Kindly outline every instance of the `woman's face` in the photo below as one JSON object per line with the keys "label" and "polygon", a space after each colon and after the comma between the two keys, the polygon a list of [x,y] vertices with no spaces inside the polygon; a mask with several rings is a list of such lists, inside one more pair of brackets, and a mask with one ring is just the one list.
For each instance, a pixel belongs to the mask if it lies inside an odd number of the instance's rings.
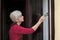
{"label": "woman's face", "polygon": [[20,16],[18,19],[19,22],[23,22],[24,20],[24,16]]}

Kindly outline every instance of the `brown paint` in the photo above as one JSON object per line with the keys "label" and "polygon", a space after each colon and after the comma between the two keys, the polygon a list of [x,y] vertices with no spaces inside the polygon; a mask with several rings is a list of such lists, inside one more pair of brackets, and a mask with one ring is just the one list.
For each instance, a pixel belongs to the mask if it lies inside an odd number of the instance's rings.
{"label": "brown paint", "polygon": [[[51,30],[52,36],[52,40],[54,40],[55,32],[54,20],[54,0],[51,0],[51,26],[52,32]],[[49,12],[50,14],[50,9],[49,0],[48,1],[48,21],[49,19],[48,24],[49,22],[48,27],[49,27],[48,30],[49,36],[49,40],[50,40],[50,17]]]}
{"label": "brown paint", "polygon": [[52,40],[54,40],[55,32],[54,20],[54,0],[51,0],[51,6],[52,4],[51,10],[52,16],[51,21],[52,19],[51,23],[52,27],[51,25],[52,29]]}
{"label": "brown paint", "polygon": [[0,40],[1,40],[1,0],[0,1]]}

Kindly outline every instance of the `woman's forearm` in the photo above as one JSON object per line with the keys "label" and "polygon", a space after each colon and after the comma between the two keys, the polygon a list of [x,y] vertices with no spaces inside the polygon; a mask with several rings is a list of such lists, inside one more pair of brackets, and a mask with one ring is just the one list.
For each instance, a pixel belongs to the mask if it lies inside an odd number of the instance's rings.
{"label": "woman's forearm", "polygon": [[35,32],[36,31],[40,24],[44,21],[45,17],[43,16],[41,16],[41,17],[38,21],[32,28]]}

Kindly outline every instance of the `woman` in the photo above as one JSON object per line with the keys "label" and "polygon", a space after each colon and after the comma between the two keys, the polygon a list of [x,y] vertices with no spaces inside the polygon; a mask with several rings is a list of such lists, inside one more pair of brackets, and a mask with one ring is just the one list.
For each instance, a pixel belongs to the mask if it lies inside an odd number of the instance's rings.
{"label": "woman", "polygon": [[25,28],[21,26],[20,26],[23,21],[24,21],[24,17],[22,15],[21,11],[16,10],[12,12],[11,11],[10,18],[14,24],[13,25],[12,24],[10,29],[9,32],[9,39],[12,40],[21,40],[22,35],[25,34],[31,34],[35,31],[36,31],[39,26],[43,21],[45,18],[46,17],[42,16],[41,17],[35,25],[30,28]]}

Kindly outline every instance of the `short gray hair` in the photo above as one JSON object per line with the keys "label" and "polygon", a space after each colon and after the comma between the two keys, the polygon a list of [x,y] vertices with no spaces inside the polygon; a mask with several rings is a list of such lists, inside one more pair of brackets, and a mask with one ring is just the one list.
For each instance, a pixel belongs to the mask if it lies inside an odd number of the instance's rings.
{"label": "short gray hair", "polygon": [[16,10],[10,13],[10,18],[13,22],[17,22],[15,21],[19,18],[18,17],[22,15],[22,12],[18,10]]}

